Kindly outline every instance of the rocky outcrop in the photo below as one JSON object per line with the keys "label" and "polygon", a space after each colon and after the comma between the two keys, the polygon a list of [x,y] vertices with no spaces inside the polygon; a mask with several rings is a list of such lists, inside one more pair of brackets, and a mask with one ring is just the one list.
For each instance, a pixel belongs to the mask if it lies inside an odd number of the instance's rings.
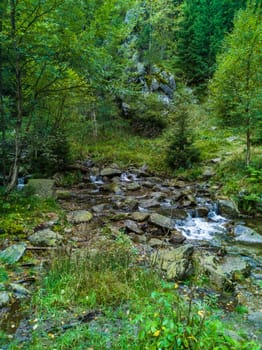
{"label": "rocky outcrop", "polygon": [[193,272],[192,267],[192,256],[194,249],[192,245],[185,245],[178,248],[170,250],[169,249],[165,249],[157,251],[152,254],[151,259],[152,263],[160,268],[165,271],[168,279],[171,280],[181,280],[183,279]]}
{"label": "rocky outcrop", "polygon": [[242,225],[236,225],[234,228],[234,241],[241,244],[248,245],[262,246],[262,236],[258,233],[252,229],[246,226]]}
{"label": "rocky outcrop", "polygon": [[171,218],[169,217],[167,217],[157,213],[154,213],[150,215],[150,219],[149,219],[151,223],[163,229],[167,229],[169,230],[173,229],[174,225]]}
{"label": "rocky outcrop", "polygon": [[218,207],[219,213],[223,216],[230,218],[237,218],[239,215],[240,214],[237,206],[235,202],[231,200],[227,199],[219,199],[218,202]]}

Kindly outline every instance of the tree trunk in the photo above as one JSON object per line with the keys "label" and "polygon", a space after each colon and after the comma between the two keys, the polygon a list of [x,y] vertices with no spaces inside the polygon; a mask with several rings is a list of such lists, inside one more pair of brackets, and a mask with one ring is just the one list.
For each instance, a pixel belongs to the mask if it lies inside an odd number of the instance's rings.
{"label": "tree trunk", "polygon": [[20,64],[20,58],[16,40],[16,5],[14,0],[10,0],[11,11],[10,15],[11,27],[11,37],[13,42],[13,46],[15,61],[15,85],[16,97],[15,95],[16,103],[16,107],[15,116],[16,120],[15,137],[15,154],[13,163],[11,167],[10,174],[10,180],[7,187],[7,192],[12,191],[16,185],[19,171],[19,167],[21,151],[21,135],[23,112],[23,104],[22,83],[21,75],[22,75]]}

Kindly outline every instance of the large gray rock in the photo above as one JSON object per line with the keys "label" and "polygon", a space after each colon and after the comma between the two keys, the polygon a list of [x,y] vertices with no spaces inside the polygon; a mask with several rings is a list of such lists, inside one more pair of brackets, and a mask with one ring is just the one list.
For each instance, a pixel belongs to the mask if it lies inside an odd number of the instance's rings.
{"label": "large gray rock", "polygon": [[183,279],[189,275],[192,271],[192,256],[194,249],[192,245],[185,245],[178,248],[170,250],[166,249],[157,251],[158,252],[153,253],[151,259],[152,263],[159,267],[166,272],[168,280],[179,280]]}
{"label": "large gray rock", "polygon": [[251,270],[251,266],[242,257],[234,256],[226,256],[220,261],[217,256],[205,254],[205,255],[199,257],[200,273],[208,274],[210,281],[214,286],[220,290],[233,289],[233,282],[240,280],[245,277],[249,276]]}
{"label": "large gray rock", "polygon": [[9,289],[15,294],[16,298],[20,299],[29,296],[31,294],[29,290],[19,284],[15,283],[10,283],[9,285]]}
{"label": "large gray rock", "polygon": [[149,217],[149,213],[143,212],[134,212],[133,214],[132,212],[131,218],[136,221],[138,222],[142,222],[148,219]]}
{"label": "large gray rock", "polygon": [[8,304],[10,300],[9,294],[5,291],[0,291],[0,308],[4,307],[4,306],[8,305]]}
{"label": "large gray rock", "polygon": [[171,218],[167,217],[157,213],[154,213],[150,215],[150,219],[149,219],[151,223],[159,227],[166,229],[170,229],[170,231],[173,227],[174,229],[174,225]]}
{"label": "large gray rock", "polygon": [[121,175],[122,171],[118,168],[114,167],[109,167],[102,169],[100,173],[101,176],[112,177],[119,175]]}
{"label": "large gray rock", "polygon": [[55,180],[51,179],[29,179],[28,184],[27,186],[31,187],[36,195],[37,195],[43,198],[53,197],[54,195],[54,190]]}
{"label": "large gray rock", "polygon": [[262,235],[261,235],[252,229],[243,225],[236,225],[234,228],[235,242],[242,244],[249,245],[251,245],[262,246]]}
{"label": "large gray rock", "polygon": [[126,220],[125,223],[124,222],[126,228],[130,231],[138,234],[142,234],[143,232],[139,227],[135,221],[131,220]]}
{"label": "large gray rock", "polygon": [[139,206],[146,209],[157,207],[161,206],[160,205],[159,201],[157,199],[153,198],[147,200],[143,200],[139,202]]}
{"label": "large gray rock", "polygon": [[67,214],[67,220],[71,223],[75,224],[84,223],[91,221],[93,217],[92,213],[88,212],[90,211],[82,210],[75,210],[77,211],[73,211]]}
{"label": "large gray rock", "polygon": [[4,261],[6,263],[11,264],[15,263],[20,260],[20,258],[24,255],[26,248],[26,244],[24,243],[20,243],[11,246],[0,252],[0,260]]}
{"label": "large gray rock", "polygon": [[62,236],[56,232],[53,231],[49,229],[43,229],[45,230],[38,231],[36,232],[27,239],[35,246],[46,247],[53,247],[57,245],[62,239]]}
{"label": "large gray rock", "polygon": [[239,216],[239,211],[237,206],[235,202],[231,200],[227,199],[221,199],[219,200],[218,201],[218,207],[219,213],[223,216],[230,218],[235,218]]}

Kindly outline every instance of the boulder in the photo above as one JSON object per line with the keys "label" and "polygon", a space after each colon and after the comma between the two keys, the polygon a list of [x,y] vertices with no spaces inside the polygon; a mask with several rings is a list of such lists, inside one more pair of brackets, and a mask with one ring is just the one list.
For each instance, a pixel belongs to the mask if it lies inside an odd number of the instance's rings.
{"label": "boulder", "polygon": [[182,244],[186,239],[181,232],[174,230],[172,230],[171,233],[171,235],[168,241],[169,241],[170,244],[174,244],[174,245],[178,244]]}
{"label": "boulder", "polygon": [[192,245],[185,245],[178,248],[170,250],[166,249],[160,250],[152,254],[151,259],[152,263],[161,268],[162,270],[166,271],[167,277],[170,280],[181,280],[188,276],[192,271],[192,256],[194,249]]}
{"label": "boulder", "polygon": [[159,201],[157,199],[153,198],[152,199],[144,200],[139,202],[139,206],[146,209],[150,208],[159,207],[160,205]]}
{"label": "boulder", "polygon": [[142,234],[143,232],[139,227],[135,221],[131,220],[126,220],[124,224],[125,224],[125,226],[128,230],[137,234]]}
{"label": "boulder", "polygon": [[127,190],[131,191],[135,191],[140,189],[141,188],[140,184],[136,183],[138,182],[135,182],[127,184]]}
{"label": "boulder", "polygon": [[262,235],[261,235],[254,230],[250,228],[243,225],[236,225],[233,231],[235,236],[234,241],[241,244],[248,245],[262,246]]}
{"label": "boulder", "polygon": [[112,177],[116,176],[120,176],[122,172],[119,168],[115,167],[107,167],[103,169],[102,169],[100,173],[101,176]]}
{"label": "boulder", "polygon": [[51,179],[29,179],[27,186],[33,189],[34,193],[40,197],[44,198],[53,197],[54,195],[54,190],[55,180]]}
{"label": "boulder", "polygon": [[24,243],[20,243],[11,246],[0,252],[0,260],[1,260],[6,263],[11,264],[13,264],[20,260],[20,258],[24,255],[26,248],[26,244]]}
{"label": "boulder", "polygon": [[239,211],[237,206],[235,202],[231,200],[227,199],[219,199],[218,202],[218,207],[219,213],[223,216],[230,218],[235,218],[239,216]]}
{"label": "boulder", "polygon": [[169,229],[170,231],[173,227],[174,229],[174,225],[171,218],[169,217],[167,217],[157,213],[152,213],[154,214],[151,214],[149,219],[151,223],[155,225],[164,229]]}
{"label": "boulder", "polygon": [[53,231],[49,229],[43,229],[45,230],[38,231],[36,232],[27,239],[35,246],[46,247],[51,247],[55,246],[62,240],[62,236],[56,232]]}
{"label": "boulder", "polygon": [[14,293],[16,298],[20,299],[29,296],[31,294],[29,290],[22,286],[16,283],[10,283],[9,285],[9,289]]}
{"label": "boulder", "polygon": [[9,294],[5,291],[0,291],[0,308],[4,307],[4,306],[8,305],[9,301],[10,303],[10,298]]}
{"label": "boulder", "polygon": [[90,211],[82,210],[77,210],[75,211],[69,212],[67,216],[67,220],[71,223],[75,224],[84,223],[91,221],[93,217],[92,213],[88,212]]}
{"label": "boulder", "polygon": [[139,211],[132,213],[131,218],[136,221],[138,222],[142,222],[148,219],[149,217],[149,213],[141,212],[137,212]]}
{"label": "boulder", "polygon": [[162,247],[166,245],[166,243],[159,239],[155,238],[151,238],[148,243],[149,246],[153,248],[157,248]]}
{"label": "boulder", "polygon": [[234,287],[234,282],[246,277],[250,275],[251,267],[242,257],[234,256],[226,256],[221,260],[215,255],[205,255],[199,257],[200,267],[200,273],[202,272],[208,275],[211,283],[219,290],[232,290]]}

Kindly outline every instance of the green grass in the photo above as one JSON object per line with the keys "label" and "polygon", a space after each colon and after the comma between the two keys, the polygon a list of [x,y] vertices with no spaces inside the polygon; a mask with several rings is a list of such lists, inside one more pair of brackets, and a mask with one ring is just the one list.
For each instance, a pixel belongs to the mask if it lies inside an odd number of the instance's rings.
{"label": "green grass", "polygon": [[[259,350],[258,344],[247,341],[239,342],[226,335],[225,330],[227,326],[218,321],[217,309],[213,309],[211,305],[195,300],[193,288],[186,295],[181,297],[177,291],[178,285],[170,282],[166,283],[159,274],[148,267],[146,262],[142,262],[137,252],[128,239],[122,233],[113,239],[109,237],[97,241],[97,245],[90,249],[72,253],[64,256],[60,253],[54,258],[47,274],[33,298],[29,311],[32,337],[30,341],[25,343],[14,343],[10,344],[9,350],[77,350],[98,349],[133,350],[182,349],[203,350],[223,349],[235,350],[240,349]],[[86,322],[81,322],[81,317],[89,314],[94,315]]]}

